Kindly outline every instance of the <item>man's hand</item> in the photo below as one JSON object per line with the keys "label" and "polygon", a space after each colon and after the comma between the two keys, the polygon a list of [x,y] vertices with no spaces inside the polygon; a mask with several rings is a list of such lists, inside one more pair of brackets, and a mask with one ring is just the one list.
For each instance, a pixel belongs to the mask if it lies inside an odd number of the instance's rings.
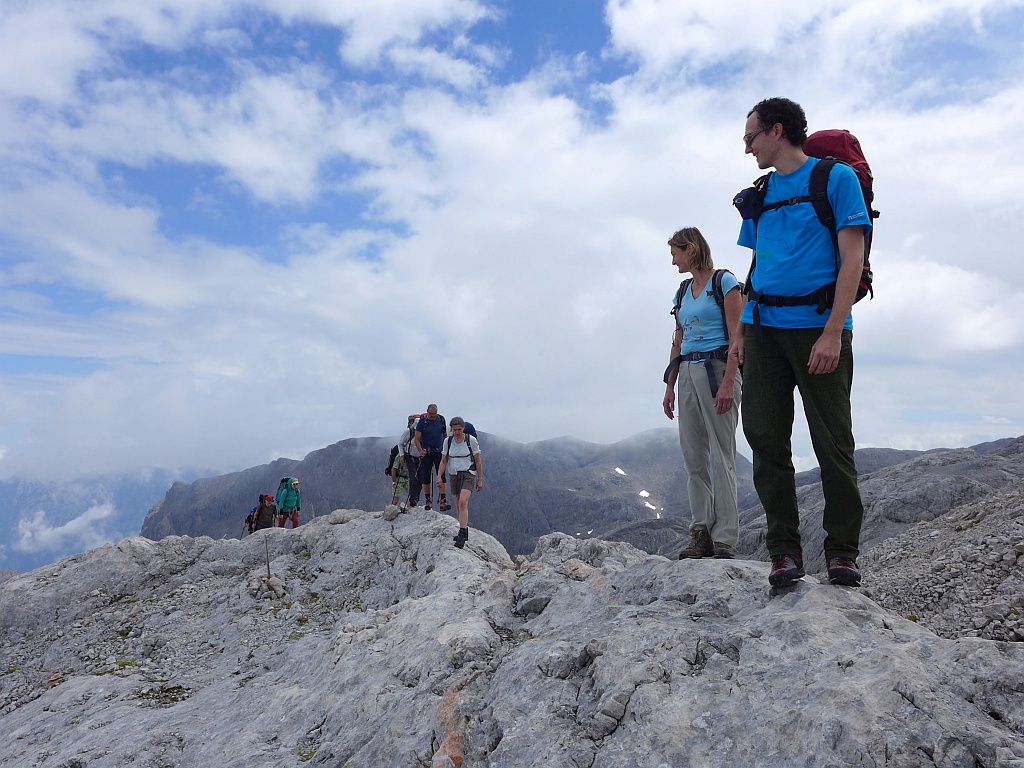
{"label": "man's hand", "polygon": [[827,331],[817,339],[811,351],[808,364],[808,373],[813,374],[825,374],[834,372],[837,367],[841,349],[841,336]]}
{"label": "man's hand", "polygon": [[739,367],[744,363],[745,350],[744,347],[745,340],[742,333],[738,333],[735,338],[731,341],[728,355],[730,359],[734,359]]}

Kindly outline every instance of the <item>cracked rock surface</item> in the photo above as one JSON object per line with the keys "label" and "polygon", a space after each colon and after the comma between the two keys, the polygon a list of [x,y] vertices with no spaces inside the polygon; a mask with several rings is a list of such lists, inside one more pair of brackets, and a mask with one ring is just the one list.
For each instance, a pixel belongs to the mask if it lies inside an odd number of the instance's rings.
{"label": "cracked rock surface", "polygon": [[168,768],[255,766],[549,766],[586,768],[684,766],[912,766],[1024,768],[1024,644],[964,636],[945,638],[873,602],[867,591],[833,587],[809,577],[786,594],[769,599],[764,562],[715,560],[671,561],[619,543],[554,534],[542,538],[533,554],[514,563],[495,539],[474,529],[465,550],[453,548],[454,519],[420,510],[385,519],[384,513],[342,509],[294,530],[269,529],[240,541],[172,536],[157,542],[133,537],[0,583],[0,765],[76,768],[125,765]]}

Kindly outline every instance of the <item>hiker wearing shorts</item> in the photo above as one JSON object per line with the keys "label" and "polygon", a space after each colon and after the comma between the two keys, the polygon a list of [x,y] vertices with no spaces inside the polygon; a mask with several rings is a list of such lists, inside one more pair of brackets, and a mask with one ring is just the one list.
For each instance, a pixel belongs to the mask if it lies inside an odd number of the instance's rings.
{"label": "hiker wearing shorts", "polygon": [[472,490],[481,491],[483,486],[482,463],[479,443],[476,438],[465,433],[465,421],[460,417],[454,417],[451,421],[452,436],[445,441],[442,451],[438,475],[438,488],[442,486],[444,474],[447,470],[453,494],[456,500],[459,529],[458,533],[454,538],[454,543],[457,548],[463,548],[468,539],[468,505]]}
{"label": "hiker wearing shorts", "polygon": [[393,494],[392,505],[398,505],[403,492],[408,494],[410,485],[410,477],[409,468],[406,463],[404,454],[400,452],[392,467],[391,472],[393,484]]}
{"label": "hiker wearing shorts", "polygon": [[414,508],[418,506],[422,485],[419,478],[420,451],[415,442],[415,428],[421,414],[413,414],[408,417],[407,426],[400,439],[399,448],[408,472],[408,508]]}

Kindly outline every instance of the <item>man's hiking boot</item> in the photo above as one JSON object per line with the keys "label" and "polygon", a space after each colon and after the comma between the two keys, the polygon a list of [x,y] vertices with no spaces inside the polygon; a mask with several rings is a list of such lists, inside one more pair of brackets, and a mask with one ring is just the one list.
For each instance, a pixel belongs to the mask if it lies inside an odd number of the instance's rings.
{"label": "man's hiking boot", "polygon": [[444,495],[440,499],[439,510],[442,512],[446,512],[450,510],[451,506]]}
{"label": "man's hiking boot", "polygon": [[827,569],[829,582],[834,585],[857,587],[861,582],[861,575],[854,559],[848,557],[838,556],[829,559]]}
{"label": "man's hiking boot", "polygon": [[802,578],[805,574],[801,556],[784,555],[772,555],[771,560],[772,568],[769,578],[769,583],[773,586],[786,586]]}
{"label": "man's hiking boot", "polygon": [[462,549],[468,540],[468,528],[460,528],[457,534],[453,539],[456,548]]}
{"label": "man's hiking boot", "polygon": [[428,497],[425,501],[425,508],[428,512],[432,510],[432,500]]}
{"label": "man's hiking boot", "polygon": [[706,529],[698,528],[691,531],[691,539],[690,544],[679,553],[678,559],[704,558],[714,556],[714,546],[711,538]]}
{"label": "man's hiking boot", "polygon": [[736,555],[734,547],[724,543],[718,542],[714,542],[713,547],[713,554],[714,558],[723,559],[734,559]]}

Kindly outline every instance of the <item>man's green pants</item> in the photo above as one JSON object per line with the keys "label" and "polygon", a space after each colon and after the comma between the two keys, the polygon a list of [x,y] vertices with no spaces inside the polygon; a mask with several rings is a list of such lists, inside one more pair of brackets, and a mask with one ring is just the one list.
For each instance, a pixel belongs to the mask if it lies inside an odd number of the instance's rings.
{"label": "man's green pants", "polygon": [[784,554],[802,556],[796,488],[791,443],[794,415],[794,387],[800,391],[813,448],[820,468],[824,500],[823,527],[826,533],[824,547],[826,559],[839,556],[855,558],[859,555],[859,540],[863,517],[863,506],[857,483],[851,413],[851,393],[853,374],[852,331],[843,331],[840,355],[836,371],[826,374],[809,374],[808,365],[811,349],[821,334],[821,329],[781,329],[762,326],[763,340],[757,341],[752,325],[745,328],[742,421],[744,434],[753,452],[753,480],[767,519],[766,547],[771,555]]}

